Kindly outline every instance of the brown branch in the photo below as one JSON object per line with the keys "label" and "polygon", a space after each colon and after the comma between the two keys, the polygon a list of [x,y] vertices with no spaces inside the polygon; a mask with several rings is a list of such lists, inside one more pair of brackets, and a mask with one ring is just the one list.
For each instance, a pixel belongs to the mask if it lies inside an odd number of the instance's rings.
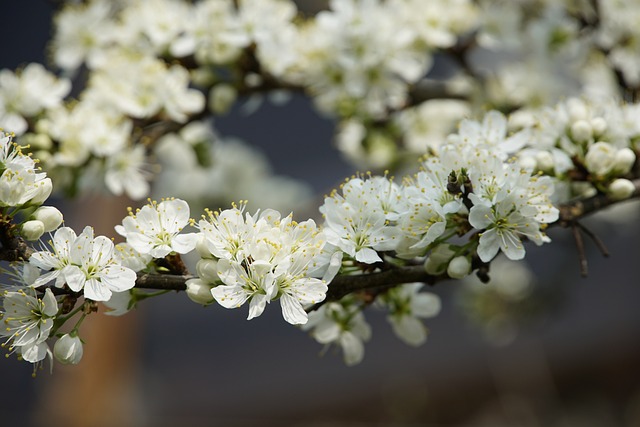
{"label": "brown branch", "polygon": [[135,287],[144,289],[165,290],[169,290],[182,291],[186,290],[186,281],[194,277],[190,275],[151,274],[139,274],[137,278]]}

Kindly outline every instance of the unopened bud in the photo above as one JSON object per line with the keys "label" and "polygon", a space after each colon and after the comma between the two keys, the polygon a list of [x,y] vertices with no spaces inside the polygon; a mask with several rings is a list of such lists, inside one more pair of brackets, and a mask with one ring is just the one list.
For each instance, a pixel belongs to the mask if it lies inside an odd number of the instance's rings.
{"label": "unopened bud", "polygon": [[617,151],[615,155],[615,170],[621,174],[625,174],[629,172],[634,164],[636,160],[636,156],[633,150],[629,148],[624,148]]}
{"label": "unopened bud", "polygon": [[447,269],[447,273],[449,277],[456,279],[461,279],[465,277],[470,273],[471,269],[471,263],[469,259],[465,256],[459,256],[452,259],[449,263]]}
{"label": "unopened bud", "polygon": [[56,359],[63,364],[78,364],[82,358],[83,354],[83,345],[79,336],[72,332],[71,334],[65,334],[55,343],[53,353]]}
{"label": "unopened bud", "polygon": [[585,120],[578,120],[571,125],[571,134],[574,140],[578,142],[586,142],[592,138],[593,130],[591,125]]}
{"label": "unopened bud", "polygon": [[234,87],[228,84],[217,84],[209,91],[209,101],[208,105],[210,110],[214,113],[219,114],[227,113],[237,98],[237,92]]}
{"label": "unopened bud", "polygon": [[596,135],[600,136],[606,132],[608,126],[607,123],[605,119],[601,117],[594,117],[590,122],[594,135]]}
{"label": "unopened bud", "polygon": [[25,222],[22,226],[21,234],[26,240],[30,241],[34,241],[39,239],[45,232],[45,226],[42,221],[36,220],[31,220]]}
{"label": "unopened bud", "polygon": [[537,169],[543,171],[550,171],[554,169],[555,165],[553,156],[550,152],[546,151],[541,151],[535,154],[537,155],[535,157],[537,165]]}
{"label": "unopened bud", "polygon": [[202,279],[206,282],[211,283],[219,279],[217,272],[217,261],[209,258],[210,259],[201,259],[197,262],[196,266],[196,270],[198,277]]}
{"label": "unopened bud", "polygon": [[630,180],[621,178],[613,181],[609,186],[609,193],[612,198],[618,200],[629,198],[633,194],[635,190],[635,186]]}
{"label": "unopened bud", "polygon": [[530,155],[524,155],[526,156],[522,156],[518,159],[518,163],[521,168],[527,170],[533,170],[537,167],[537,163],[536,158]]}
{"label": "unopened bud", "polygon": [[42,222],[44,225],[44,232],[50,232],[56,229],[61,225],[63,220],[63,216],[61,212],[56,208],[51,206],[42,206],[33,213],[32,217],[37,220]]}
{"label": "unopened bud", "polygon": [[204,305],[207,305],[215,301],[211,292],[212,286],[208,284],[202,280],[197,278],[195,279],[191,279],[186,282],[186,294],[193,302]]}
{"label": "unopened bud", "polygon": [[590,146],[585,157],[585,166],[590,172],[600,176],[603,176],[607,174],[614,168],[615,164],[616,151],[609,143],[603,142],[597,142]]}
{"label": "unopened bud", "polygon": [[439,275],[445,272],[448,263],[450,259],[454,256],[455,252],[451,249],[449,245],[445,244],[441,244],[434,248],[426,260],[424,264],[424,268],[427,273],[433,275]]}
{"label": "unopened bud", "polygon": [[212,256],[211,252],[209,251],[207,242],[205,237],[199,236],[197,240],[195,248],[198,254],[201,258],[211,258]]}

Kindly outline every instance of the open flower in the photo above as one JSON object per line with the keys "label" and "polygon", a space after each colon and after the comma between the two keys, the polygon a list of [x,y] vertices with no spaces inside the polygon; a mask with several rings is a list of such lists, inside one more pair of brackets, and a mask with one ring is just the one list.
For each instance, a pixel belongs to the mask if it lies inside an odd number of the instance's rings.
{"label": "open flower", "polygon": [[302,328],[310,331],[312,337],[321,344],[336,344],[342,347],[345,365],[352,366],[361,362],[364,356],[364,342],[369,340],[371,336],[371,329],[359,307],[352,304],[348,299],[341,302],[327,303],[309,314],[309,322]]}
{"label": "open flower", "polygon": [[414,346],[418,346],[424,343],[427,338],[427,329],[420,319],[434,317],[439,313],[441,305],[439,297],[433,293],[425,292],[419,292],[423,285],[420,283],[412,283],[393,288],[380,298],[380,302],[389,308],[389,315],[387,318],[391,325],[395,334],[405,343]]}
{"label": "open flower", "polygon": [[184,254],[194,249],[196,242],[196,233],[179,234],[189,221],[190,210],[188,204],[182,199],[169,199],[159,203],[153,202],[144,206],[135,213],[131,212],[129,216],[124,219],[122,224],[115,227],[116,231],[127,239],[127,243],[140,254],[148,254],[155,258],[162,258],[173,252]]}
{"label": "open flower", "polygon": [[18,348],[23,358],[28,362],[35,363],[44,359],[50,351],[46,343],[53,325],[53,320],[58,310],[57,302],[50,289],[46,289],[43,297],[39,298],[33,289],[13,291],[4,291],[3,302],[4,311],[0,312],[0,317],[4,326],[0,329],[0,336],[8,338],[1,346],[9,345],[9,350],[13,351]]}
{"label": "open flower", "polygon": [[84,297],[96,301],[105,301],[110,299],[113,292],[122,292],[132,288],[135,284],[136,273],[132,270],[119,264],[114,256],[114,245],[111,240],[103,236],[94,237],[94,233],[92,227],[86,227],[78,237],[70,227],[62,227],[56,231],[53,240],[53,252],[45,250],[34,253],[30,259],[30,263],[43,270],[53,270],[44,274],[34,281],[33,286],[38,287],[46,284],[55,279],[55,286],[60,287],[66,283],[72,291],[77,292],[84,290]]}

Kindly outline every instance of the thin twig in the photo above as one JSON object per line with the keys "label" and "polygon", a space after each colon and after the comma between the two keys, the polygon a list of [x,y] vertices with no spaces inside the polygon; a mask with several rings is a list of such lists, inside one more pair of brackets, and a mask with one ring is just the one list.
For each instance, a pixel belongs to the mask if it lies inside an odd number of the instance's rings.
{"label": "thin twig", "polygon": [[592,239],[604,257],[609,257],[610,254],[604,243],[594,232],[589,229],[583,224],[579,222],[574,223],[589,237]]}
{"label": "thin twig", "polygon": [[576,220],[571,227],[575,241],[579,259],[581,276],[586,278],[588,274],[588,264],[587,260],[584,246],[584,242],[581,233],[581,229]]}

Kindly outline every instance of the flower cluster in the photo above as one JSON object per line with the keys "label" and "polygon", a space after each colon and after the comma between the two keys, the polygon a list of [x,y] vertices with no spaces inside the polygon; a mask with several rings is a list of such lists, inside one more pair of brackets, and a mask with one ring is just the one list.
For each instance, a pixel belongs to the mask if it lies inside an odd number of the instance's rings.
{"label": "flower cluster", "polygon": [[307,322],[307,315],[303,306],[323,301],[327,290],[327,284],[319,278],[310,277],[309,271],[316,266],[316,259],[325,244],[324,237],[318,230],[313,219],[296,224],[291,215],[284,218],[277,211],[267,210],[252,215],[244,214],[244,206],[216,212],[209,211],[198,223],[200,239],[199,245],[201,278],[212,287],[211,294],[219,304],[226,308],[236,308],[249,301],[249,319],[260,316],[268,303],[279,298],[284,319],[291,324],[303,324]]}
{"label": "flower cluster", "polygon": [[43,172],[39,172],[35,161],[29,156],[24,154],[19,146],[15,144],[10,134],[0,133],[0,207],[10,207],[21,208],[28,204],[36,206],[43,203],[49,196],[52,190],[52,181]]}

